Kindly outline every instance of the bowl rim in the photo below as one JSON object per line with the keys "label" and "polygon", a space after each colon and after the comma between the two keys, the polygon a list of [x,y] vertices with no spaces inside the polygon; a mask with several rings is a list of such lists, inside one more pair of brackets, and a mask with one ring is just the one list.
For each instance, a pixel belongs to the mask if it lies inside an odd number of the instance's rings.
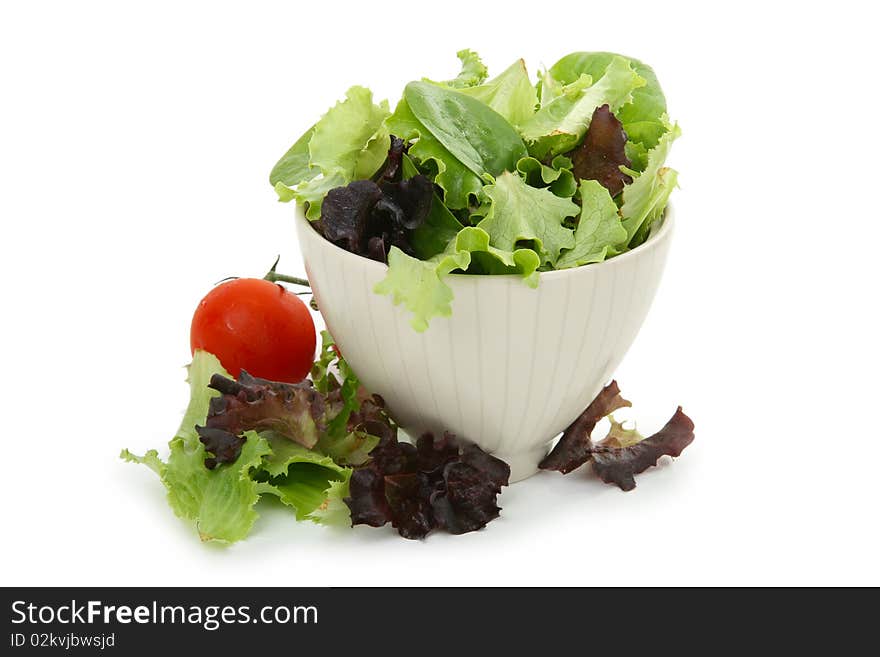
{"label": "bowl rim", "polygon": [[[603,267],[608,268],[627,260],[646,254],[668,238],[673,229],[675,218],[673,203],[668,202],[661,217],[659,228],[651,232],[645,242],[631,250],[603,261],[559,270],[539,272],[539,280],[544,280],[573,275],[582,270],[594,271]],[[304,208],[300,203],[296,203],[295,208],[296,221],[312,232],[317,239],[331,251],[336,251],[344,258],[357,259],[363,266],[380,268],[387,273],[389,265],[348,251],[320,235],[305,214]],[[521,279],[521,274],[482,275],[461,273],[447,275],[446,280],[454,279],[458,281]]]}

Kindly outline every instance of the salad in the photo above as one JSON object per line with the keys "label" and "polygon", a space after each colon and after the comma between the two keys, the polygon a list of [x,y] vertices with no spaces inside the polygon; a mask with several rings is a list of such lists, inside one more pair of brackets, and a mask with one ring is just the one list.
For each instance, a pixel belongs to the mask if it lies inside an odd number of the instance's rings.
{"label": "salad", "polygon": [[[651,69],[638,61],[607,53],[575,53],[560,60],[532,83],[521,60],[491,80],[476,53],[461,51],[462,73],[447,82],[410,82],[392,114],[387,103],[375,104],[367,88],[354,87],[293,145],[272,171],[271,179],[282,201],[296,199],[321,235],[349,251],[388,264],[388,274],[375,290],[407,305],[416,330],[424,330],[432,317],[450,314],[452,294],[443,278],[452,273],[518,275],[527,285],[538,286],[540,272],[588,265],[614,257],[646,241],[660,221],[677,174],[662,165],[679,130],[666,119],[664,97]],[[296,520],[333,525],[392,526],[404,538],[419,539],[437,530],[461,534],[481,529],[500,515],[499,497],[509,480],[510,466],[460,436],[423,434],[411,440],[402,434],[379,396],[367,391],[325,330],[315,360],[316,328],[307,307],[285,284],[309,288],[309,281],[276,272],[277,261],[263,278],[232,278],[219,283],[199,303],[191,322],[190,402],[163,459],[155,448],[140,455],[123,449],[121,459],[149,467],[160,478],[174,514],[194,526],[203,541],[235,542],[248,536],[258,518],[258,506],[271,498],[288,508]],[[680,407],[662,429],[647,438],[612,415],[629,404],[612,381],[568,428],[539,467],[567,474],[588,465],[598,478],[627,492],[635,487],[634,476],[655,465],[662,456],[678,456],[694,439],[694,425]],[[607,436],[594,442],[596,427],[607,418]]]}
{"label": "salad", "polygon": [[410,81],[392,113],[387,100],[376,104],[369,89],[356,86],[298,139],[273,168],[269,178],[281,201],[297,201],[323,237],[351,252],[388,264],[387,276],[374,289],[410,310],[414,329],[424,331],[432,317],[450,315],[453,293],[444,280],[450,273],[518,275],[531,287],[539,285],[539,272],[566,269],[604,261],[641,245],[659,224],[678,174],[664,165],[671,146],[681,130],[667,118],[665,98],[653,70],[638,60],[607,52],[577,52],[565,56],[532,81],[521,59],[492,79],[476,52],[461,50],[461,73],[450,81]]}

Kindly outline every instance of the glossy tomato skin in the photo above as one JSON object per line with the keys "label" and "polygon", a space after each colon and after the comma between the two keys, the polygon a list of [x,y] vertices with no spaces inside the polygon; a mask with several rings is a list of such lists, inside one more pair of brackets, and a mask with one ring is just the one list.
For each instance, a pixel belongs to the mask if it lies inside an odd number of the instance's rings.
{"label": "glossy tomato skin", "polygon": [[242,369],[257,377],[292,383],[304,380],[314,360],[316,341],[315,327],[308,308],[298,297],[281,286],[262,279],[239,278],[225,282],[212,289],[200,302],[194,314],[191,329],[191,350],[201,349],[216,355],[223,366],[233,377],[237,377]]}

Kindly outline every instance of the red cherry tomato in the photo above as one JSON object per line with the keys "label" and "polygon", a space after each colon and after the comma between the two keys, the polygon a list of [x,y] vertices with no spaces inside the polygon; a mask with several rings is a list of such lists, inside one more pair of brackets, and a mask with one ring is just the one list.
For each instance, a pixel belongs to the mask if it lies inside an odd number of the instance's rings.
{"label": "red cherry tomato", "polygon": [[314,359],[316,340],[314,323],[306,306],[298,297],[281,286],[262,279],[239,278],[225,282],[217,286],[202,299],[194,313],[191,329],[191,350],[205,350],[217,356],[223,366],[233,377],[237,377],[242,369],[256,377],[291,383],[302,381],[309,372]]}

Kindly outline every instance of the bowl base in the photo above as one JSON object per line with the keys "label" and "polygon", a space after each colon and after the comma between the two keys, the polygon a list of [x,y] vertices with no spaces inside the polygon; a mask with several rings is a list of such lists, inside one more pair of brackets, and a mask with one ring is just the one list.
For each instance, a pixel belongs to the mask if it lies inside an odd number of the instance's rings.
{"label": "bowl base", "polygon": [[539,471],[538,465],[548,453],[550,445],[549,443],[532,450],[526,451],[521,451],[511,454],[499,452],[492,453],[492,455],[506,462],[510,467],[511,471],[509,481],[510,484],[529,478]]}

